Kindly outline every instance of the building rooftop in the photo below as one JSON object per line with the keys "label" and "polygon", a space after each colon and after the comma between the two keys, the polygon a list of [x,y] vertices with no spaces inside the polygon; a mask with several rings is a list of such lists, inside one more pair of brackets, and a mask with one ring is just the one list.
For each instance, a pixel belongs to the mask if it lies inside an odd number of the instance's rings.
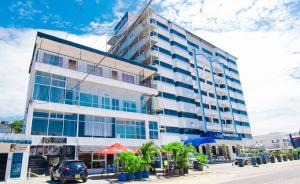
{"label": "building rooftop", "polygon": [[147,77],[152,75],[157,72],[157,69],[153,67],[131,61],[118,56],[113,55],[103,51],[66,40],[50,35],[41,32],[37,32],[36,43],[35,49],[37,47],[44,50],[66,56],[73,57],[77,59],[84,60],[95,63],[99,63],[101,60],[101,65],[109,67],[119,69],[117,70],[129,71],[133,73],[139,74],[137,73],[143,72],[144,76]]}

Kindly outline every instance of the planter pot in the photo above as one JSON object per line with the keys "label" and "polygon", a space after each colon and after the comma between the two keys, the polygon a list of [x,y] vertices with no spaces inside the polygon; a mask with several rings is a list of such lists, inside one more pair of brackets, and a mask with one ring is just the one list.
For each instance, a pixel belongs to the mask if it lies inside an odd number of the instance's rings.
{"label": "planter pot", "polygon": [[150,174],[150,171],[143,171],[143,178],[149,178]]}
{"label": "planter pot", "polygon": [[251,162],[252,166],[256,166],[257,162],[256,163],[256,158],[251,158]]}
{"label": "planter pot", "polygon": [[179,169],[175,169],[175,173],[173,174],[178,175],[179,175]]}
{"label": "planter pot", "polygon": [[294,160],[293,155],[288,155],[288,159],[291,161],[293,161]]}
{"label": "planter pot", "polygon": [[293,154],[295,155],[293,155],[294,160],[298,160],[299,159],[298,155]]}
{"label": "planter pot", "polygon": [[262,160],[261,157],[257,157],[256,160],[258,165],[261,165],[262,164]]}
{"label": "planter pot", "polygon": [[179,175],[182,176],[184,175],[184,170],[185,169],[181,168],[179,170]]}
{"label": "planter pot", "polygon": [[126,177],[128,181],[133,180],[135,176],[135,174],[133,173],[127,173]]}
{"label": "planter pot", "polygon": [[237,160],[238,162],[239,167],[244,167],[244,160],[243,159],[239,159]]}
{"label": "planter pot", "polygon": [[283,156],[283,161],[288,161],[288,157],[287,156]]}
{"label": "planter pot", "polygon": [[276,157],[278,162],[282,162],[282,157],[280,156],[278,156]]}
{"label": "planter pot", "polygon": [[203,169],[203,165],[201,163],[199,166],[199,169],[197,170],[202,171],[205,169]]}
{"label": "planter pot", "polygon": [[276,161],[274,156],[271,156],[270,159],[271,163],[275,163]]}
{"label": "planter pot", "polygon": [[199,162],[197,161],[193,161],[193,168],[197,170],[199,169]]}
{"label": "planter pot", "polygon": [[139,171],[135,173],[135,179],[142,179],[143,175],[143,171]]}
{"label": "planter pot", "polygon": [[118,181],[126,181],[126,173],[118,173]]}
{"label": "planter pot", "polygon": [[263,164],[267,164],[267,157],[265,156],[262,157],[262,162]]}
{"label": "planter pot", "polygon": [[184,174],[188,174],[189,169],[187,168],[182,169],[184,170]]}
{"label": "planter pot", "polygon": [[169,175],[172,176],[176,175],[175,174],[175,169],[170,169],[169,171]]}

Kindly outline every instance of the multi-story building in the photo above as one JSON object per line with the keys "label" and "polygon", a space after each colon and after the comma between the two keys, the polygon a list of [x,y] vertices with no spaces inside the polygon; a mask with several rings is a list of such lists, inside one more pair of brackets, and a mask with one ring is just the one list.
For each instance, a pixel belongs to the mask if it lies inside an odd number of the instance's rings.
{"label": "multi-story building", "polygon": [[35,172],[42,170],[43,158],[47,158],[46,162],[54,163],[61,159],[67,158],[84,160],[89,168],[98,168],[103,167],[113,162],[112,156],[100,156],[93,153],[117,142],[134,149],[146,141],[153,140],[159,145],[158,118],[153,113],[153,97],[159,93],[152,83],[152,78],[158,70],[154,67],[131,61],[85,46],[42,33],[38,31],[29,72],[30,76],[25,117],[26,125],[26,134],[32,136],[32,144],[30,150],[29,167]]}
{"label": "multi-story building", "polygon": [[133,20],[131,15],[126,13],[117,25],[115,29],[115,34],[106,42],[111,46],[109,52],[137,63],[155,67],[158,71],[153,80],[157,87],[158,93],[154,100],[154,108],[158,117],[161,144],[165,144],[172,141],[182,141],[190,137],[200,136],[203,137],[207,136],[214,137],[217,141],[213,144],[202,146],[200,151],[208,154],[219,155],[230,157],[234,156],[237,147],[241,145],[246,141],[252,139],[250,126],[241,83],[237,66],[237,58],[170,21],[159,15],[152,8],[148,7]]}

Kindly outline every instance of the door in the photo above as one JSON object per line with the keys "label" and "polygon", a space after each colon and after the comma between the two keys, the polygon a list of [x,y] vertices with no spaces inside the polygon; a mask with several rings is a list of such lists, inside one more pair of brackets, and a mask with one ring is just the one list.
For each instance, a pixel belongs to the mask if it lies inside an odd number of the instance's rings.
{"label": "door", "polygon": [[6,168],[8,155],[7,153],[0,153],[0,181],[6,180],[5,179]]}

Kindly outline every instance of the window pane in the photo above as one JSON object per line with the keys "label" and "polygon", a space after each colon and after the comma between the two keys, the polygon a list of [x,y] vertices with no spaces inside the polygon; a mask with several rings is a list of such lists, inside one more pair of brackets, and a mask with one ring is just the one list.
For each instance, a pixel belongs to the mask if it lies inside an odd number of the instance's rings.
{"label": "window pane", "polygon": [[122,81],[129,83],[135,84],[134,83],[134,76],[127,74],[123,73],[122,76]]}
{"label": "window pane", "polygon": [[64,103],[65,95],[65,90],[61,88],[51,87],[50,100],[51,102]]}
{"label": "window pane", "polygon": [[33,118],[32,123],[32,127],[31,134],[34,135],[47,135],[48,120],[47,119],[37,118]]}
{"label": "window pane", "polygon": [[49,122],[48,135],[57,136],[62,136],[63,122],[62,120],[56,120],[50,119]]}
{"label": "window pane", "polygon": [[77,131],[77,123],[78,122],[74,121],[65,120],[64,123],[64,136],[68,136],[75,137],[77,132],[76,129]]}
{"label": "window pane", "polygon": [[34,90],[33,97],[35,100],[48,101],[49,97],[48,98],[49,94],[49,91],[50,87],[48,86],[41,85],[37,84],[34,85]]}
{"label": "window pane", "polygon": [[82,106],[86,106],[91,107],[92,105],[92,95],[87,94],[83,93],[80,93],[80,105]]}

